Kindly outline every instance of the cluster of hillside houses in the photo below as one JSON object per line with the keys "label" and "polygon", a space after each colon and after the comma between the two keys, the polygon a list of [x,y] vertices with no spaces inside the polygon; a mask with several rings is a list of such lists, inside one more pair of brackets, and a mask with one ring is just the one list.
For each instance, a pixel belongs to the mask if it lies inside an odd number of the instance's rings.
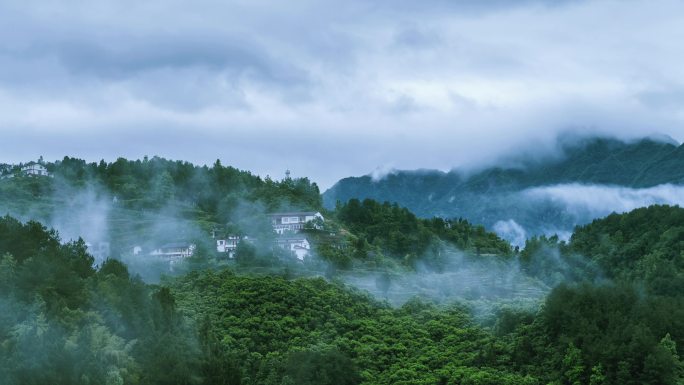
{"label": "cluster of hillside houses", "polygon": [[[287,251],[302,262],[311,252],[311,243],[303,232],[307,223],[313,228],[320,228],[320,223],[325,220],[319,212],[286,212],[269,214],[273,230],[277,235],[273,245]],[[175,242],[163,245],[151,251],[148,255],[165,258],[173,263],[194,255],[197,246],[190,242]],[[211,235],[215,239],[216,251],[230,259],[235,257],[238,246],[241,242],[251,242],[255,241],[248,236],[231,235],[220,237],[215,230]],[[142,248],[137,246],[133,250],[134,255],[142,254]]]}
{"label": "cluster of hillside houses", "polygon": [[[324,219],[320,212],[285,212],[268,214],[274,231],[278,235],[274,242],[276,246],[289,251],[299,260],[304,260],[310,253],[311,249],[311,245],[306,236],[302,232],[307,224],[311,224],[312,228],[320,228],[320,224]],[[230,258],[234,257],[239,243],[243,241],[250,241],[249,237],[229,236],[222,239],[216,239],[216,250],[220,253],[224,253]]]}

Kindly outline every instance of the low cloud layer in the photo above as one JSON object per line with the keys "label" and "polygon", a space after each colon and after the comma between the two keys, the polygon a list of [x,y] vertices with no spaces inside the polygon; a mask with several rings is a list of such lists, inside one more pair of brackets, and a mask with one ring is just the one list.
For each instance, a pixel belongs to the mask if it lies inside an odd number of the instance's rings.
{"label": "low cloud layer", "polygon": [[537,235],[558,235],[560,239],[567,240],[571,237],[575,226],[586,224],[597,218],[602,218],[612,213],[624,213],[639,208],[657,204],[684,206],[684,186],[668,184],[664,184],[648,188],[632,188],[604,185],[590,185],[573,183],[530,188],[505,197],[503,206],[500,201],[494,201],[494,219],[490,225],[492,230],[515,246],[524,247],[527,238]]}
{"label": "low cloud layer", "polygon": [[[378,299],[387,301],[394,306],[400,306],[413,299],[419,298],[438,303],[460,303],[469,307],[476,320],[484,321],[502,307],[510,306],[533,311],[537,309],[542,300],[550,289],[546,284],[525,273],[516,259],[482,258],[469,257],[457,250],[447,248],[442,250],[447,260],[442,270],[438,272],[423,266],[417,266],[414,272],[393,273],[359,269],[341,274],[338,278],[347,284],[370,293]],[[567,265],[559,263],[559,270],[564,271]]]}
{"label": "low cloud layer", "polygon": [[501,220],[495,223],[492,230],[498,234],[501,238],[505,239],[515,246],[523,247],[527,238],[527,233],[525,229],[513,219],[507,220]]}
{"label": "low cloud layer", "polygon": [[529,198],[535,200],[548,200],[561,205],[570,213],[580,218],[598,218],[609,214],[613,212],[622,213],[630,211],[636,208],[657,204],[663,204],[684,206],[684,186],[677,186],[668,184],[647,188],[639,189],[620,187],[596,185],[565,184],[552,186],[533,188],[522,192]]}
{"label": "low cloud layer", "polygon": [[684,35],[684,5],[678,1],[551,1],[491,2],[432,0],[420,3],[375,1],[281,3],[203,0],[191,3],[175,1],[59,2],[0,2],[0,146],[1,160],[14,162],[35,158],[57,159],[67,154],[93,160],[154,155],[210,164],[215,159],[265,175],[280,176],[289,168],[295,176],[308,175],[325,188],[344,176],[365,174],[374,169],[447,168],[490,161],[501,155],[522,150],[552,148],[554,138],[561,131],[610,134],[626,138],[660,132],[684,141],[684,70],[679,42]]}

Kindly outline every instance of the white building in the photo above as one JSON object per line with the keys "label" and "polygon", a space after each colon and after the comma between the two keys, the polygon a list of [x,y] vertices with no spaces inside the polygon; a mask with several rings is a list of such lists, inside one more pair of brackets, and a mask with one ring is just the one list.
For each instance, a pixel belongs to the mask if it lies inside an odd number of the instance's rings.
{"label": "white building", "polygon": [[282,235],[286,232],[297,233],[304,229],[306,223],[318,219],[323,221],[324,219],[320,212],[286,212],[284,213],[277,213],[269,214],[275,232]]}
{"label": "white building", "polygon": [[46,167],[40,164],[33,162],[21,167],[21,173],[26,176],[51,176]]}
{"label": "white building", "polygon": [[189,257],[193,255],[197,245],[191,243],[185,242],[177,242],[175,243],[169,243],[162,246],[153,250],[149,255],[157,256],[173,260],[178,260]]}
{"label": "white building", "polygon": [[234,258],[237,247],[240,240],[240,236],[229,236],[225,239],[220,239],[216,240],[216,248],[217,252],[222,253],[227,253],[229,258]]}
{"label": "white building", "polygon": [[281,237],[277,238],[275,242],[277,246],[278,246],[285,250],[288,250],[296,256],[298,260],[303,260],[310,254],[311,246],[309,242],[305,237],[301,236],[293,236],[289,237]]}

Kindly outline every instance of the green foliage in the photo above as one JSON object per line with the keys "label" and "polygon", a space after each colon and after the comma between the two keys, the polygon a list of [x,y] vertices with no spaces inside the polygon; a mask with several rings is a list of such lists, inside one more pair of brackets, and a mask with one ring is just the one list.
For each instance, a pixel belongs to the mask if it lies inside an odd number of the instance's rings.
{"label": "green foliage", "polygon": [[282,383],[290,383],[300,385],[355,385],[360,383],[361,379],[351,359],[338,350],[323,351],[325,352],[311,351],[297,351],[289,353],[284,365],[285,371]]}
{"label": "green foliage", "polygon": [[474,251],[477,255],[484,254],[496,254],[502,256],[509,256],[513,253],[509,243],[497,236],[495,233],[486,231],[484,227],[480,225],[474,225],[462,218],[456,219],[444,219],[436,217],[425,221],[422,221],[431,231],[441,239],[449,242],[462,250]]}
{"label": "green foliage", "polygon": [[599,364],[592,367],[589,385],[601,385],[605,384],[606,378],[604,372],[603,365]]}
{"label": "green foliage", "polygon": [[[179,307],[207,325],[215,341],[221,341],[222,350],[231,353],[241,371],[241,384],[358,384],[424,384],[449,383],[488,384],[535,384],[534,378],[522,376],[510,370],[506,346],[496,343],[495,338],[474,324],[461,309],[448,307],[443,309],[418,301],[410,302],[398,309],[389,308],[358,292],[317,279],[303,279],[292,281],[276,277],[253,277],[239,276],[229,271],[195,273],[177,280],[172,287]],[[484,345],[490,353],[482,353]]]}
{"label": "green foliage", "polygon": [[564,382],[570,385],[582,385],[584,382],[584,365],[582,361],[581,353],[580,349],[576,348],[572,343],[570,343],[564,357],[562,362]]}
{"label": "green foliage", "polygon": [[603,271],[595,260],[587,258],[573,249],[565,242],[559,240],[558,236],[547,237],[543,236],[534,236],[526,240],[525,246],[519,255],[520,265],[526,273],[539,279],[552,287],[561,283],[574,282],[594,281],[602,276]]}
{"label": "green foliage", "polygon": [[353,233],[359,237],[360,243],[358,248],[365,248],[366,243],[379,248],[382,252],[401,260],[409,266],[419,261],[440,268],[445,262],[442,257],[441,248],[445,243],[451,244],[461,249],[475,254],[490,253],[507,256],[513,254],[510,245],[492,233],[486,232],[482,226],[473,226],[463,219],[447,220],[436,218],[427,220],[418,218],[408,210],[387,202],[381,203],[368,199],[362,202],[353,198],[348,203],[338,205],[335,212],[337,219]]}
{"label": "green foliage", "polygon": [[573,235],[570,244],[570,251],[592,257],[609,277],[626,281],[640,280],[644,282],[649,292],[659,295],[681,295],[684,291],[684,208],[654,205],[649,207],[637,209],[629,213],[620,215],[614,214],[577,229]]}
{"label": "green foliage", "polygon": [[369,243],[374,244],[391,254],[402,257],[408,255],[421,255],[434,240],[432,235],[425,227],[420,225],[419,220],[405,208],[400,208],[397,204],[392,205],[388,203],[383,204],[370,200],[360,201],[353,199],[346,204],[338,207],[336,213],[339,220],[348,227],[351,232],[365,238]]}
{"label": "green foliage", "polygon": [[[550,381],[562,380],[566,383],[636,384],[678,384],[682,379],[682,366],[677,347],[684,343],[684,297],[681,284],[684,273],[684,233],[680,230],[684,219],[684,208],[653,205],[620,215],[614,214],[576,229],[569,243],[560,242],[555,238],[531,238],[520,256],[521,262],[533,274],[581,284],[557,286],[548,296],[538,318],[518,326],[515,355],[518,362],[543,378],[540,368],[548,373],[546,379]],[[600,279],[601,274],[613,280]]]}

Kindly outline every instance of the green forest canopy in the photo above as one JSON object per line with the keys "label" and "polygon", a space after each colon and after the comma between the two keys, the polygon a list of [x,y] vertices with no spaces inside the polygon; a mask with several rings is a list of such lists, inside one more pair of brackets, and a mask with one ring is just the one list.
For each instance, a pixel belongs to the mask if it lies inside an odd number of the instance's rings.
{"label": "green forest canopy", "polygon": [[[526,273],[554,286],[537,313],[509,307],[500,308],[492,328],[475,324],[466,310],[456,304],[438,306],[415,299],[397,309],[337,282],[269,276],[242,275],[239,270],[195,271],[159,286],[146,284],[119,261],[110,259],[96,269],[83,241],[62,243],[55,232],[36,222],[22,223],[8,216],[0,219],[0,376],[9,384],[123,384],[305,384],[309,383],[388,384],[676,384],[682,381],[681,349],[684,344],[684,208],[653,206],[607,217],[577,228],[568,243],[553,237],[532,237],[519,254],[497,236],[461,219],[422,219],[395,204],[352,200],[327,213],[325,231],[344,234],[346,247],[329,247],[322,253],[332,261],[366,261],[384,257],[410,266],[421,257],[438,269],[442,266],[440,248],[449,243],[479,258],[499,258],[519,262]],[[255,203],[265,211],[285,208],[320,209],[318,187],[305,178],[273,181],[219,164],[204,168],[158,158],[97,164],[69,158],[47,165],[56,178],[14,178],[0,182],[0,198],[12,205],[59,205],[55,195],[64,182],[77,187],[96,182],[127,211],[153,212],[169,202],[189,208],[188,219],[217,225],[229,220],[244,201]],[[353,270],[355,263],[340,263]]]}
{"label": "green forest canopy", "polygon": [[[48,383],[60,384],[115,383],[148,384],[324,384],[329,383],[368,384],[676,384],[682,381],[681,349],[684,344],[684,295],[662,282],[677,282],[681,276],[684,239],[679,229],[684,210],[678,207],[654,206],[625,214],[613,215],[578,229],[568,244],[555,239],[531,240],[529,247],[555,244],[562,260],[573,261],[581,251],[611,280],[558,285],[548,296],[537,314],[511,308],[501,310],[492,329],[476,325],[459,305],[438,306],[416,300],[396,309],[343,285],[318,279],[290,279],[274,276],[245,276],[229,271],[196,271],[160,286],[148,285],[129,274],[126,266],[112,259],[96,270],[82,242],[61,243],[54,233],[34,222],[24,224],[8,217],[0,219],[0,307],[0,374],[7,384]],[[573,278],[586,265],[573,265]]]}

